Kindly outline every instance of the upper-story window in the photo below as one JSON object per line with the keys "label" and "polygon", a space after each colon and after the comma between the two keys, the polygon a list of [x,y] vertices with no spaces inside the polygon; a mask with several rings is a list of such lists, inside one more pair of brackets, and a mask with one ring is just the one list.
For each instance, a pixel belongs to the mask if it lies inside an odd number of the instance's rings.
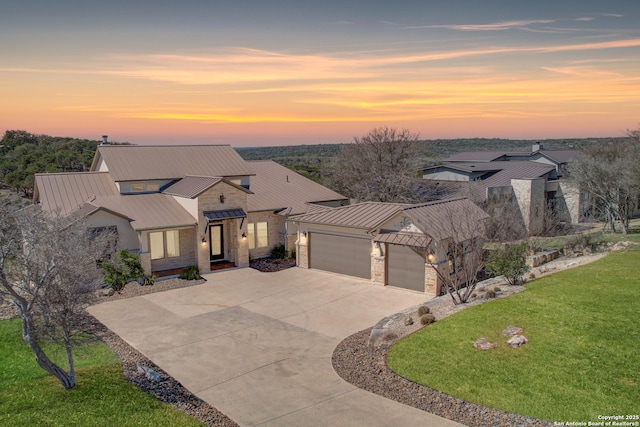
{"label": "upper-story window", "polygon": [[160,188],[159,183],[155,182],[138,182],[129,184],[129,190],[131,193],[150,192],[158,192]]}

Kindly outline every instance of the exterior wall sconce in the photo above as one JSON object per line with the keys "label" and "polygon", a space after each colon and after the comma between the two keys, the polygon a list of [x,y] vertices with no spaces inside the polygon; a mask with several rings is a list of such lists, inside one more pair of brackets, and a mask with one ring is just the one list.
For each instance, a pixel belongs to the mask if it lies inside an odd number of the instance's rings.
{"label": "exterior wall sconce", "polygon": [[302,233],[305,238],[307,237],[307,232],[305,231]]}
{"label": "exterior wall sconce", "polygon": [[435,254],[433,252],[429,252],[428,256],[427,254],[427,259],[430,264],[434,264],[433,263],[435,260]]}
{"label": "exterior wall sconce", "polygon": [[224,194],[222,194],[219,196],[219,200],[221,204],[223,204],[225,200],[225,198]]}
{"label": "exterior wall sconce", "polygon": [[205,236],[202,236],[201,241],[203,245],[206,244],[206,240]]}
{"label": "exterior wall sconce", "polygon": [[246,240],[247,236],[245,232],[243,232],[241,236],[243,240]]}

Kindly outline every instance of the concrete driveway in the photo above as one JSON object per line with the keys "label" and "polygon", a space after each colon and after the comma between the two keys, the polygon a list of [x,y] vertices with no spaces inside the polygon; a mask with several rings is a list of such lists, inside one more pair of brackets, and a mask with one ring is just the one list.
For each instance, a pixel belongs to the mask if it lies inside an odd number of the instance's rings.
{"label": "concrete driveway", "polygon": [[208,274],[206,284],[96,305],[88,311],[199,397],[218,409],[243,426],[428,426],[453,426],[458,424],[362,390],[342,380],[333,370],[331,360],[333,350],[342,339],[374,324],[383,317],[424,301],[424,295],[403,290],[376,286],[365,280],[319,271],[294,268],[275,273],[261,273],[249,267]]}

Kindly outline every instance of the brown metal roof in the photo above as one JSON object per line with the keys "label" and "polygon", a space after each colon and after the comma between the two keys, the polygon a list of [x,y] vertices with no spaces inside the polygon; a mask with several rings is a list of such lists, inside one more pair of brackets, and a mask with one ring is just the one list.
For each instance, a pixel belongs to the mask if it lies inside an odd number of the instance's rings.
{"label": "brown metal roof", "polygon": [[367,229],[373,229],[392,216],[410,205],[403,204],[376,202],[364,202],[356,204],[340,207],[307,214],[298,215],[292,218],[292,220],[301,222],[322,224],[343,226]]}
{"label": "brown metal roof", "polygon": [[163,190],[162,193],[165,194],[189,198],[193,198],[217,184],[224,179],[220,177],[208,177],[187,176]]}
{"label": "brown metal roof", "polygon": [[128,181],[166,179],[178,179],[187,175],[228,177],[253,175],[253,171],[231,146],[227,145],[141,146],[131,145],[99,145],[93,161],[92,170],[96,170],[100,157],[104,160],[112,176],[115,181]]}
{"label": "brown metal roof", "polygon": [[424,248],[428,246],[432,239],[427,235],[418,233],[396,232],[387,232],[378,234],[374,238],[375,242],[387,243]]}
{"label": "brown metal roof", "polygon": [[489,217],[486,213],[478,207],[469,199],[453,199],[427,203],[427,204],[412,206],[404,209],[403,213],[407,215],[418,228],[426,234],[438,240],[454,237],[459,241],[468,239],[479,235],[481,231],[481,221]]}
{"label": "brown metal roof", "polygon": [[253,194],[247,196],[248,212],[271,210],[288,209],[288,214],[297,214],[307,212],[308,207],[307,203],[343,200],[348,200],[344,196],[317,183],[273,161],[252,161],[247,162],[256,175],[251,177],[250,188]]}
{"label": "brown metal roof", "polygon": [[62,173],[36,174],[35,179],[34,200],[40,203],[43,209],[47,211],[65,216],[76,209],[93,196],[114,196],[119,194],[118,190],[115,185],[109,173],[105,172],[75,172],[73,173]]}
{"label": "brown metal roof", "polygon": [[94,200],[88,202],[97,208],[103,208],[109,211],[125,216],[131,220],[131,225],[136,231],[143,230],[196,225],[196,219],[192,216],[171,196],[157,193],[153,194],[125,195],[96,197]]}

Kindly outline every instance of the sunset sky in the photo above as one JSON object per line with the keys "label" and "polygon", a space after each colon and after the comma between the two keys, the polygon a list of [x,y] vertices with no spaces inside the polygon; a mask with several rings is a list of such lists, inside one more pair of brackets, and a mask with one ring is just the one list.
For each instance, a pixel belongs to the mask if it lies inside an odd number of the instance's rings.
{"label": "sunset sky", "polygon": [[382,125],[408,129],[425,139],[480,137],[526,139],[619,136],[640,124],[640,0],[566,0],[378,1],[351,0],[295,1],[194,0],[168,1],[19,0],[0,4],[0,130],[23,129],[33,133],[96,139],[107,133],[111,140],[147,144],[229,143],[235,146],[342,143]]}

